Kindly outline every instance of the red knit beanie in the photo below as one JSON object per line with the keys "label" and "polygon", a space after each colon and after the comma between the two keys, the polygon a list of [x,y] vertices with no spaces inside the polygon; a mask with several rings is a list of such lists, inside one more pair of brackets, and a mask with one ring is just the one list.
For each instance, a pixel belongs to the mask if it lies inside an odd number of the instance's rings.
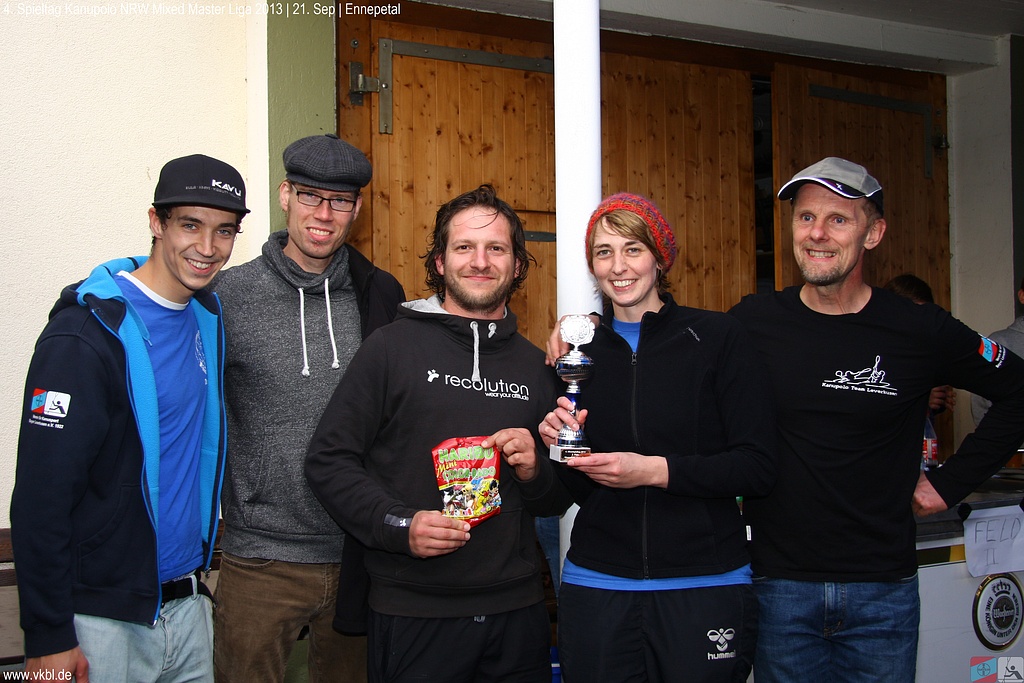
{"label": "red knit beanie", "polygon": [[655,245],[663,263],[666,272],[670,269],[676,257],[677,249],[673,233],[671,227],[657,208],[650,200],[638,195],[627,193],[618,193],[608,197],[601,202],[591,216],[586,230],[585,248],[589,250],[592,232],[596,223],[604,216],[615,210],[624,210],[635,214],[644,220],[652,234]]}

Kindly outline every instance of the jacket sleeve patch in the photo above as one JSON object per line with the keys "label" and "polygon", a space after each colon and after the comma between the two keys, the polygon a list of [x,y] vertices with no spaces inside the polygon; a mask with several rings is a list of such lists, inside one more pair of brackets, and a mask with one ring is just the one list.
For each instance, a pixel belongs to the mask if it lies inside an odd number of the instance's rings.
{"label": "jacket sleeve patch", "polygon": [[1001,368],[1006,353],[1006,350],[995,342],[985,337],[981,337],[978,352],[985,360]]}
{"label": "jacket sleeve patch", "polygon": [[65,393],[35,388],[32,395],[29,423],[41,426],[60,429],[64,426],[60,421],[68,415],[72,395]]}

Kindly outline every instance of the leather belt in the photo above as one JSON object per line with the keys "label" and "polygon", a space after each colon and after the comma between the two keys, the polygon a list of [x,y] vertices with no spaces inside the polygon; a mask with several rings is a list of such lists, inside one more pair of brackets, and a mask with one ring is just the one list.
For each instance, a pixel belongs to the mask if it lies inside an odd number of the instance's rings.
{"label": "leather belt", "polygon": [[170,601],[200,595],[204,595],[212,600],[212,596],[208,588],[200,579],[201,575],[200,570],[198,569],[191,574],[180,578],[165,582],[161,586],[162,601],[161,606]]}

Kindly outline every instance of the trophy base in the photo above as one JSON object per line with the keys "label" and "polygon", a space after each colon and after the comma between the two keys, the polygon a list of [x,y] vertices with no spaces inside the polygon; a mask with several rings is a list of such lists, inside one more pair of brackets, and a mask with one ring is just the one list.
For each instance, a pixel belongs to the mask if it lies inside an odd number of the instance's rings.
{"label": "trophy base", "polygon": [[561,462],[564,462],[573,458],[589,455],[592,449],[588,446],[561,446],[557,444],[552,444],[549,448],[549,455],[550,459]]}

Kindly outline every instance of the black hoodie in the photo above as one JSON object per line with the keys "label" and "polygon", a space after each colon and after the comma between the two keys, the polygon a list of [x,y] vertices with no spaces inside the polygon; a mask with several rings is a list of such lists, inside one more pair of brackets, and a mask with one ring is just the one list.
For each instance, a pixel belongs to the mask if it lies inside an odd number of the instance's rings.
{"label": "black hoodie", "polygon": [[[371,577],[370,607],[383,614],[418,617],[456,617],[500,613],[532,605],[543,599],[532,514],[560,514],[570,503],[566,492],[558,482],[535,430],[558,395],[559,383],[552,370],[544,365],[542,352],[516,332],[516,317],[509,312],[503,320],[474,320],[448,314],[433,299],[405,304],[395,322],[378,330],[363,343],[331,400],[312,439],[305,469],[312,490],[345,531],[367,545],[366,565]],[[426,559],[414,558],[409,551],[408,528],[400,522],[421,510],[441,510],[442,503],[430,449],[450,437],[487,436],[508,427],[527,427],[537,441],[538,477],[525,484],[516,480],[507,464],[500,469],[501,513],[472,528],[470,542],[452,554]]]}

